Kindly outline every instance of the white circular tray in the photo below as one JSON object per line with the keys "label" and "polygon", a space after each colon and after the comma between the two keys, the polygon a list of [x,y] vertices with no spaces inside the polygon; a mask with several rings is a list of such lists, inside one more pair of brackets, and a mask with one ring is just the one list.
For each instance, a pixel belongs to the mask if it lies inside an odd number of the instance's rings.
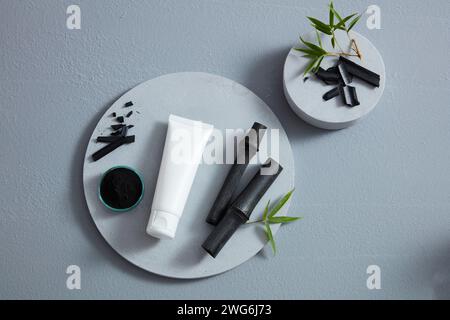
{"label": "white circular tray", "polygon": [[[279,159],[269,152],[283,166],[284,170],[259,203],[252,215],[252,219],[260,218],[266,203],[269,199],[275,200],[294,187],[294,165],[292,152],[286,133],[276,117],[265,103],[248,89],[237,83],[219,76],[203,73],[176,73],[159,77],[143,83],[126,93],[109,108],[100,120],[90,139],[85,157],[83,176],[85,196],[90,213],[98,229],[108,243],[122,256],[133,264],[156,274],[176,278],[199,278],[215,275],[231,269],[248,260],[264,247],[266,240],[262,226],[254,224],[244,226],[238,230],[215,259],[210,257],[200,246],[214,227],[204,222],[209,210],[226,176],[229,166],[216,164],[212,165],[202,164],[199,168],[174,240],[159,240],[147,235],[145,230],[148,220],[164,144],[169,114],[174,114],[214,125],[219,130],[238,128],[249,129],[255,121],[261,122],[270,128],[279,129],[280,141]],[[98,198],[97,191],[99,180],[103,172],[117,165],[125,165],[135,168],[143,177],[145,185],[145,193],[142,201],[134,210],[124,213],[115,213],[104,207]],[[91,154],[103,145],[94,141],[98,135],[108,135],[111,131],[107,128],[114,123],[111,113],[124,114],[130,110],[135,111],[127,123],[135,125],[128,133],[136,135],[136,142],[119,148],[97,162],[91,160]],[[250,165],[243,181],[245,181],[256,172],[257,165]],[[129,101],[133,101],[134,106],[128,109],[122,106]],[[286,215],[288,208],[288,204],[281,210],[280,215]],[[279,228],[275,225],[274,232]]]}

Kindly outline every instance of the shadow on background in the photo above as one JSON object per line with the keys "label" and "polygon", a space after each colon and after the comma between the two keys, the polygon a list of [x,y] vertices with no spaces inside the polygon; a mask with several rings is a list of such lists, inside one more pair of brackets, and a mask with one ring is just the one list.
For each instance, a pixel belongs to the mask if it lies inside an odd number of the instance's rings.
{"label": "shadow on background", "polygon": [[442,255],[434,261],[431,261],[431,265],[433,266],[432,282],[433,294],[433,299],[442,300],[446,300],[450,299],[450,245],[447,245],[444,249]]}

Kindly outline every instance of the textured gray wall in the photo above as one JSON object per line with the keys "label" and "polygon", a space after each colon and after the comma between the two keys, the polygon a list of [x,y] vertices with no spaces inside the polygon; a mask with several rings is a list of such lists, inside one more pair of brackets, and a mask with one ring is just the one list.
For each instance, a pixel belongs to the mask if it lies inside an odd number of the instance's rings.
{"label": "textured gray wall", "polygon": [[[71,1],[30,1],[0,0],[0,203],[0,298],[322,298],[450,298],[450,185],[449,26],[450,6],[448,1],[335,1],[343,11],[363,10],[373,2],[381,7],[382,30],[368,30],[363,22],[357,30],[371,39],[383,55],[387,70],[387,87],[380,104],[368,118],[350,129],[337,132],[325,132],[306,125],[290,111],[282,92],[282,68],[285,56],[299,34],[309,28],[305,15],[325,16],[326,1],[274,0],[245,0],[77,1],[82,10],[82,30],[67,30],[65,10]],[[235,270],[212,278],[196,281],[176,281],[149,274],[129,264],[111,250],[93,226],[83,197],[81,176],[83,154],[92,129],[102,113],[117,97],[140,82],[163,74],[178,71],[205,71],[228,77],[245,85],[265,100],[281,120],[291,140],[296,162],[296,195],[291,206],[291,214],[302,214],[306,219],[282,229],[277,236],[280,252],[274,259],[267,250]],[[65,269],[70,264],[80,265],[82,272],[82,290],[67,291]],[[375,263],[382,268],[382,290],[369,291],[366,287],[366,267]]]}

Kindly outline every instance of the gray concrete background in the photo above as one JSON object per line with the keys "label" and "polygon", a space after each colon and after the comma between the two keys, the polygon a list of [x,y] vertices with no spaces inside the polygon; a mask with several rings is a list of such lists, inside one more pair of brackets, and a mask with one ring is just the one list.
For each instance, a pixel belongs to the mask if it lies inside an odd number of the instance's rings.
{"label": "gray concrete background", "polygon": [[[28,1],[0,0],[0,203],[0,298],[145,298],[150,299],[269,298],[450,298],[450,186],[449,25],[450,5],[448,1],[335,1],[342,12],[362,11],[372,3],[381,7],[382,30],[367,30],[364,20],[356,29],[371,40],[383,55],[387,71],[387,86],[380,104],[368,118],[351,128],[336,132],[326,132],[304,124],[288,107],[282,91],[282,67],[286,54],[299,35],[310,27],[304,15],[326,17],[326,1],[278,0],[251,0],[77,1],[81,8],[82,30],[66,30],[66,10],[71,1]],[[294,151],[296,166],[296,194],[289,213],[303,215],[305,220],[283,228],[277,235],[279,253],[275,258],[265,251],[237,269],[205,280],[183,281],[161,278],[134,267],[115,253],[100,236],[90,218],[83,196],[81,171],[84,153],[90,134],[103,111],[120,95],[140,82],[163,74],[180,71],[204,71],[224,76],[239,82],[255,92],[272,108],[286,129]],[[366,289],[366,267],[372,264],[380,265],[382,272],[382,290]],[[78,264],[82,272],[82,289],[70,291],[66,287],[66,266]]]}

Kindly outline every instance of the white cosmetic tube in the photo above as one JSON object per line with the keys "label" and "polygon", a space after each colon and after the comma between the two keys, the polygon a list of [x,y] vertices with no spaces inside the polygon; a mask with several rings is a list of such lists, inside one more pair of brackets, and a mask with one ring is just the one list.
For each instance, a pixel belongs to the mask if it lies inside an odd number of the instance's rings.
{"label": "white cosmetic tube", "polygon": [[173,115],[169,115],[168,127],[162,159],[152,205],[149,221],[146,231],[149,235],[162,239],[174,239],[178,224],[181,217],[192,185],[207,142],[213,131],[213,126],[208,124],[180,117]]}

